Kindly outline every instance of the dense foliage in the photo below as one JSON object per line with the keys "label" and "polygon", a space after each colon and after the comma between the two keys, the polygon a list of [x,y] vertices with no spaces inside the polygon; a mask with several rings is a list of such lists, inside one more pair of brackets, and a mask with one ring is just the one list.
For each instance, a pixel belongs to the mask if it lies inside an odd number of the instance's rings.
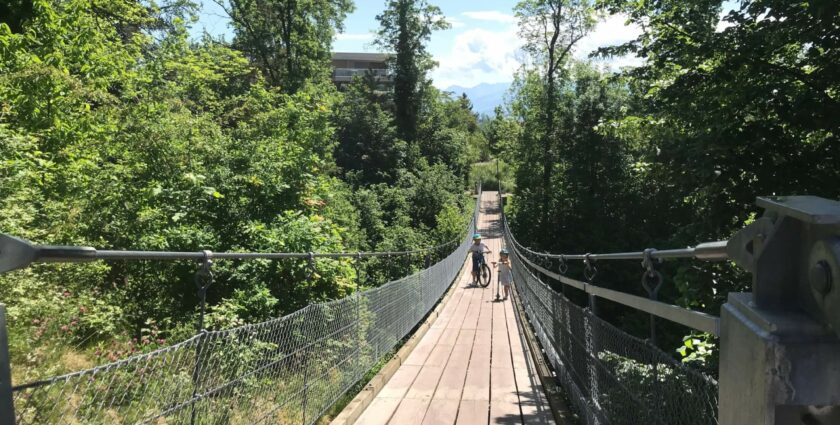
{"label": "dense foliage", "polygon": [[424,92],[432,86],[426,75],[436,64],[424,47],[434,30],[447,29],[449,25],[443,18],[440,9],[424,0],[389,0],[383,13],[377,16],[380,26],[376,43],[385,50],[394,53],[390,60],[394,73],[395,120],[400,136],[405,140],[413,142],[417,136],[422,109]]}
{"label": "dense foliage", "polygon": [[[36,0],[12,6],[16,13],[0,17],[0,231],[40,243],[83,245],[114,249],[318,252],[418,249],[453,240],[462,234],[469,206],[463,194],[468,166],[466,133],[477,128],[474,114],[464,113],[439,126],[431,123],[462,105],[429,87],[420,102],[424,142],[397,139],[393,94],[369,91],[361,80],[342,93],[329,81],[330,42],[353,5],[349,2],[230,2],[236,37],[229,43],[206,36],[194,41],[187,34],[197,5],[184,0],[165,1],[159,5],[143,1]],[[198,303],[193,276],[197,266],[184,261],[37,266],[0,277],[0,301],[8,306],[16,383],[55,372],[77,369],[184,338],[194,332]],[[377,260],[355,265],[354,260],[284,261],[218,262],[214,267],[216,280],[208,292],[208,327],[221,328],[292,312],[311,302],[342,297],[362,285],[378,285],[423,265],[425,257]]]}
{"label": "dense foliage", "polygon": [[[518,76],[511,112],[520,128],[516,142],[505,149],[518,166],[517,195],[509,210],[521,239],[541,250],[569,253],[639,250],[646,247],[671,248],[724,239],[755,217],[755,196],[807,193],[832,198],[840,197],[837,181],[840,159],[838,112],[840,76],[835,65],[840,51],[840,5],[829,1],[805,2],[746,0],[730,4],[719,0],[687,1],[676,0],[648,1],[603,0],[592,5],[603,15],[620,13],[642,29],[639,38],[623,45],[601,49],[600,56],[631,54],[644,60],[643,65],[618,72],[605,71],[567,59],[555,76],[548,73],[548,45],[529,52],[531,63]],[[684,305],[716,314],[728,291],[746,289],[748,278],[728,264],[717,265],[677,262],[664,264],[666,280],[661,296]],[[520,17],[527,26],[535,6],[546,7],[541,16],[550,18],[560,4],[571,13],[554,29],[546,18],[548,40],[556,30],[562,37],[573,32],[575,14],[587,1],[522,1]],[[628,288],[626,282],[637,282],[641,273],[637,264],[599,263],[599,283],[646,295],[638,284]],[[644,318],[605,306],[606,312],[627,329],[644,336]],[[704,342],[683,345],[680,330],[666,338],[665,347],[683,346],[679,351],[691,360],[705,360],[693,352]],[[553,157],[547,180],[541,181],[532,168],[546,157]],[[546,103],[553,86],[557,92],[555,101]]]}

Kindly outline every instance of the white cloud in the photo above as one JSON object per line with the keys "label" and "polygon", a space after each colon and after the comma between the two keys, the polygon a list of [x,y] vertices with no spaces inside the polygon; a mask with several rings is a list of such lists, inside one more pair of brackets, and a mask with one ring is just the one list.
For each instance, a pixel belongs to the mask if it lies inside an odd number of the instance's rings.
{"label": "white cloud", "polygon": [[461,28],[465,26],[465,23],[459,19],[455,17],[448,16],[444,19],[451,25],[452,29],[454,29]]}
{"label": "white cloud", "polygon": [[483,21],[491,21],[503,23],[508,24],[512,24],[517,22],[516,17],[502,12],[493,10],[487,11],[468,11],[462,12],[462,16],[463,15],[471,19]]}
{"label": "white cloud", "polygon": [[336,39],[342,41],[350,40],[355,41],[364,41],[373,39],[373,34],[369,33],[340,33],[336,35]]}
{"label": "white cloud", "polygon": [[432,77],[436,86],[444,88],[455,84],[470,87],[483,83],[495,83],[512,81],[514,72],[520,65],[517,55],[521,45],[514,26],[500,31],[493,31],[477,28],[471,29],[457,34],[448,53],[436,58],[439,62],[439,67],[433,71]]}
{"label": "white cloud", "polygon": [[[597,24],[594,30],[580,41],[575,48],[574,56],[578,59],[585,60],[589,55],[600,47],[615,46],[637,38],[642,32],[641,28],[637,25],[632,23],[626,26],[627,15],[618,14],[609,16]],[[596,60],[598,63],[612,67],[637,66],[642,63],[642,59],[632,56],[626,56],[613,58]]]}
{"label": "white cloud", "polygon": [[[518,34],[518,28],[513,17],[496,12],[464,12],[463,14],[474,19],[479,16],[486,20],[507,20],[505,25],[498,25],[499,29],[471,28],[457,33],[447,51],[436,56],[439,66],[431,73],[435,85],[441,89],[454,85],[470,87],[483,83],[495,83],[512,81],[513,75],[527,59],[521,50],[522,42]],[[574,55],[576,59],[586,60],[591,52],[600,47],[616,45],[635,39],[640,35],[641,29],[633,24],[625,26],[626,16],[614,15],[607,18],[598,24],[591,34],[581,40],[575,49]],[[632,55],[621,57],[593,60],[597,67],[615,69],[627,66],[640,66],[644,61]]]}

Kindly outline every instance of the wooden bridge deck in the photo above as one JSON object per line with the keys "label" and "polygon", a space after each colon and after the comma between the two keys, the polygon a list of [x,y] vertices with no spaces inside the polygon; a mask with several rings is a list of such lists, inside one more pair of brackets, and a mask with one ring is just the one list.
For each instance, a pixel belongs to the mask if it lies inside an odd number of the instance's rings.
{"label": "wooden bridge deck", "polygon": [[[471,273],[465,273],[430,329],[405,361],[356,422],[361,425],[392,424],[554,424],[553,418],[538,378],[530,355],[526,350],[510,300],[495,303],[496,287],[496,275],[494,270],[494,280],[488,288],[470,287]],[[483,192],[480,227],[486,243],[493,253],[488,256],[488,263],[497,260],[501,243],[501,225],[496,192]],[[465,267],[471,266],[468,258]]]}

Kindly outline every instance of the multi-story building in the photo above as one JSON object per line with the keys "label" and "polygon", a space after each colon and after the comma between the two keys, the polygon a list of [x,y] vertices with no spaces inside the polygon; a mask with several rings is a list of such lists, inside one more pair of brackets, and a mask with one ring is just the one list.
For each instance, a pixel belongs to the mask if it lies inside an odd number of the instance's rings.
{"label": "multi-story building", "polygon": [[383,88],[390,85],[394,82],[392,76],[388,69],[387,64],[388,54],[380,53],[363,53],[341,52],[334,52],[332,55],[332,63],[333,69],[332,80],[339,87],[352,81],[352,78],[357,75],[364,76],[369,70],[373,75]]}

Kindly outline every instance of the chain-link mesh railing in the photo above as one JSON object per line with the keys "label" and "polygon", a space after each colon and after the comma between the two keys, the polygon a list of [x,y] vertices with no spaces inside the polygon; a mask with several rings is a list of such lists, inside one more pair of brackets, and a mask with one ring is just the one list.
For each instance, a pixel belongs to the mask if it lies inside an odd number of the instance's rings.
{"label": "chain-link mesh railing", "polygon": [[515,287],[522,301],[526,314],[574,409],[585,424],[633,425],[638,424],[683,425],[717,425],[718,389],[716,380],[682,364],[647,341],[631,336],[595,315],[589,310],[578,306],[540,280],[519,257],[520,253],[506,231],[506,244],[512,251],[511,256]]}
{"label": "chain-link mesh railing", "polygon": [[463,242],[443,260],[417,273],[343,299],[312,305],[284,317],[221,331],[204,332],[175,345],[94,368],[14,387],[13,392],[16,422],[22,424],[312,424],[322,415],[405,337],[427,315],[453,282],[462,266],[477,212]]}

